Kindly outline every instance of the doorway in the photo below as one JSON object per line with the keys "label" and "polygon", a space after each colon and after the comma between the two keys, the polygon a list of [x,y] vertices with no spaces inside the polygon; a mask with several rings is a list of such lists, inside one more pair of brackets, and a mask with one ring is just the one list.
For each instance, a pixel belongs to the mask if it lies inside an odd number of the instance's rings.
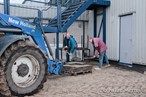
{"label": "doorway", "polygon": [[134,15],[131,14],[129,15],[121,16],[120,19],[120,57],[119,60],[120,58],[120,63],[132,64],[132,16]]}

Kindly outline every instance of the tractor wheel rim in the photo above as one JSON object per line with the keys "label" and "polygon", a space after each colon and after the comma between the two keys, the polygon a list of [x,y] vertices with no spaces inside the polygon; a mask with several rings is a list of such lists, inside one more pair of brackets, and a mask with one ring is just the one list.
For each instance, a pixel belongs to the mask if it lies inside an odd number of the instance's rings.
{"label": "tractor wheel rim", "polygon": [[12,78],[15,84],[20,87],[27,87],[31,85],[36,82],[37,79],[39,75],[40,67],[38,60],[33,56],[31,55],[23,55],[16,59],[12,66],[12,73],[11,71]]}

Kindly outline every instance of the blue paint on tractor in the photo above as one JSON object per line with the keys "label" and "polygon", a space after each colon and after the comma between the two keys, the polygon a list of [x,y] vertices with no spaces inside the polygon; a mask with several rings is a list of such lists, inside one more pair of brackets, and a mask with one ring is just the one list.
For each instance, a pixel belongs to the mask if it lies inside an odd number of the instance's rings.
{"label": "blue paint on tractor", "polygon": [[[1,42],[1,44],[4,46],[1,46],[0,53],[2,54],[8,46],[12,44],[13,43],[18,40],[21,40],[26,37],[23,36],[30,36],[36,44],[37,45],[45,52],[47,56],[49,56],[49,52],[43,37],[43,33],[41,29],[41,27],[39,23],[39,20],[38,19],[36,20],[32,23],[22,19],[14,17],[4,14],[1,14],[0,12],[0,28],[4,28],[9,29],[13,27],[14,28],[21,29],[19,30],[23,31],[16,34],[22,34],[20,35],[5,35],[5,39],[6,40],[8,40],[4,42],[3,40]],[[52,74],[57,74],[61,73],[59,71],[61,70],[58,70],[62,67],[62,63],[59,62],[55,62],[51,60],[48,57],[49,71]],[[13,34],[13,32],[7,32],[6,30],[5,34],[9,33]],[[4,36],[3,35],[0,39],[2,39],[3,39]],[[54,68],[53,69],[54,63],[56,68]]]}
{"label": "blue paint on tractor", "polygon": [[61,72],[62,67],[62,63],[60,62],[50,61],[49,60],[50,64],[53,64],[49,66],[48,71],[51,71],[49,72],[57,75],[61,73],[60,70]]}

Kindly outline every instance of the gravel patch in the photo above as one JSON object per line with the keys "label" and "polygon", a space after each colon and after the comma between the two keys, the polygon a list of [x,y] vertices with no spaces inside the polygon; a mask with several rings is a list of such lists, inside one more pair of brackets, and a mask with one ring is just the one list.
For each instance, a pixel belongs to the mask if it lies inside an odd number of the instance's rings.
{"label": "gravel patch", "polygon": [[[104,68],[100,71],[95,71],[94,68],[92,73],[81,74],[76,76],[65,76],[49,77],[42,90],[38,93],[32,96],[24,96],[27,97],[146,97],[146,75],[139,73],[133,70],[127,69],[121,68],[123,67],[113,66],[113,65],[107,68]],[[97,66],[93,66],[93,68],[95,67]]]}

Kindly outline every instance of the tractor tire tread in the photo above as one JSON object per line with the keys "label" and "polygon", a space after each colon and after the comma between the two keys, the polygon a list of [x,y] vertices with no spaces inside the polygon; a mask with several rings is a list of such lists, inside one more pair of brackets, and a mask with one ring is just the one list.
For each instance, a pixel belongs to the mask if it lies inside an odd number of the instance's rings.
{"label": "tractor tire tread", "polygon": [[[17,96],[21,96],[21,95],[15,93],[10,89],[6,79],[6,71],[7,65],[6,67],[7,61],[8,61],[11,54],[12,53],[14,53],[20,46],[25,48],[25,47],[29,46],[33,47],[32,46],[40,50],[35,51],[37,52],[39,51],[43,54],[41,55],[44,59],[44,62],[42,63],[46,64],[47,60],[47,57],[46,57],[44,52],[37,46],[32,42],[28,41],[18,41],[14,43],[9,46],[5,51],[0,58],[0,97],[12,97],[16,95]],[[26,95],[33,95],[35,93],[39,92],[43,87],[43,83],[47,81],[47,77],[48,73],[47,71],[48,65],[46,65],[45,72],[46,70],[45,76],[41,83],[38,87],[38,88],[33,91],[32,92],[27,94],[23,94],[22,96]]]}

